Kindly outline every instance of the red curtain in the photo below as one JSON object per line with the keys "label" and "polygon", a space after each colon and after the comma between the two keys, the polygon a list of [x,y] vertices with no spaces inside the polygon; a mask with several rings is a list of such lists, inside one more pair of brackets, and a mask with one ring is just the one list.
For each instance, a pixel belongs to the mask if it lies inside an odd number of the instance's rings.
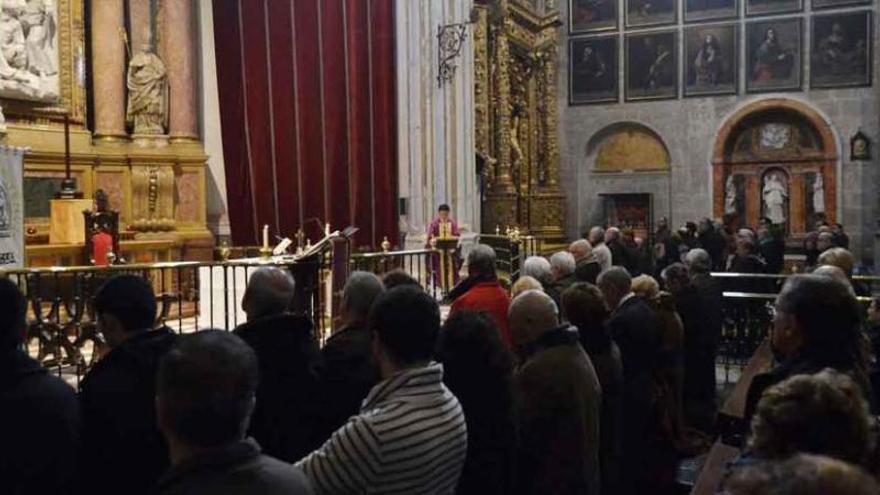
{"label": "red curtain", "polygon": [[339,229],[351,225],[359,228],[355,243],[376,248],[386,235],[392,243],[397,243],[396,128],[393,0],[217,0],[213,2],[217,67],[229,213],[234,244],[258,244],[264,223],[273,231],[290,237],[301,225],[312,241],[321,237],[317,219]]}

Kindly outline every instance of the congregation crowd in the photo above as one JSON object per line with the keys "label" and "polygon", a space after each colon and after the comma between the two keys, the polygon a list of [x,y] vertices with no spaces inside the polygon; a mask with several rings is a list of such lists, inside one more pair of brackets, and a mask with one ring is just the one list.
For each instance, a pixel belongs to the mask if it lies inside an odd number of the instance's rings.
{"label": "congregation crowd", "polygon": [[[253,494],[419,493],[502,494],[674,494],[680,460],[703,453],[718,434],[715,361],[724,322],[721,287],[712,270],[780,273],[784,246],[769,226],[727,234],[707,220],[673,233],[662,221],[650,255],[629,230],[594,228],[563,252],[524,260],[521,275],[509,289],[497,276],[495,251],[479,243],[467,254],[467,277],[452,291],[450,315],[441,323],[440,305],[409,274],[354,272],[344,286],[336,330],[320,348],[310,319],[288,312],[296,283],[287,270],[263,267],[251,275],[242,303],[248,321],[231,332],[207,330],[181,336],[155,324],[156,302],[150,283],[135,275],[120,275],[107,281],[93,299],[97,323],[111,349],[87,374],[78,392],[47,372],[23,350],[26,300],[13,282],[0,278],[0,402],[5,418],[0,439],[0,493]],[[776,364],[751,382],[745,408],[746,439],[740,456],[726,471],[720,494],[878,494],[876,358],[850,278],[854,266],[841,228],[822,226],[815,236],[813,264],[832,267],[788,278],[775,301],[771,342]],[[880,311],[872,304],[867,319],[880,325]]]}

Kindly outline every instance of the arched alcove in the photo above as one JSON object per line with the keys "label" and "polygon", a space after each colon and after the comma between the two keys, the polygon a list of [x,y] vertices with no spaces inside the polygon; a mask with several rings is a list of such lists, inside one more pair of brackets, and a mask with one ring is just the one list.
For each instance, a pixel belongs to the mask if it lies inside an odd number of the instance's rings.
{"label": "arched alcove", "polygon": [[713,209],[716,217],[723,217],[731,224],[756,226],[761,217],[767,217],[794,238],[800,237],[819,220],[836,221],[836,199],[838,150],[830,124],[815,110],[805,103],[784,98],[771,98],[747,105],[728,118],[719,130],[713,153]]}
{"label": "arched alcove", "polygon": [[596,172],[611,172],[668,171],[670,167],[670,158],[668,149],[660,136],[647,126],[634,122],[620,122],[608,126],[595,133],[588,142],[587,151],[587,156],[592,159],[592,170]]}

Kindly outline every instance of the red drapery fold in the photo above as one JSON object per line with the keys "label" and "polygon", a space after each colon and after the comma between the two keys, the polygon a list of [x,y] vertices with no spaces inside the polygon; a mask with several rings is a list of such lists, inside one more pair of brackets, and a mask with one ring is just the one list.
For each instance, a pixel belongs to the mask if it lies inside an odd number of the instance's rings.
{"label": "red drapery fold", "polygon": [[320,236],[317,219],[339,229],[352,224],[360,229],[354,240],[360,246],[378,247],[384,236],[397,243],[396,131],[393,0],[214,0],[215,43],[228,200],[233,243],[254,244],[260,241],[262,224],[289,237],[300,225],[313,240]]}

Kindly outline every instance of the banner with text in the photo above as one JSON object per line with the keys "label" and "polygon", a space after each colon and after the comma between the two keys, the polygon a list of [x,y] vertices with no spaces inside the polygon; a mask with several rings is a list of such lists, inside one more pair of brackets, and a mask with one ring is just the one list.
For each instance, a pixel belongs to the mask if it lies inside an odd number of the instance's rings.
{"label": "banner with text", "polygon": [[25,264],[24,235],[23,163],[26,148],[0,145],[0,268],[4,269],[15,268],[23,268]]}

